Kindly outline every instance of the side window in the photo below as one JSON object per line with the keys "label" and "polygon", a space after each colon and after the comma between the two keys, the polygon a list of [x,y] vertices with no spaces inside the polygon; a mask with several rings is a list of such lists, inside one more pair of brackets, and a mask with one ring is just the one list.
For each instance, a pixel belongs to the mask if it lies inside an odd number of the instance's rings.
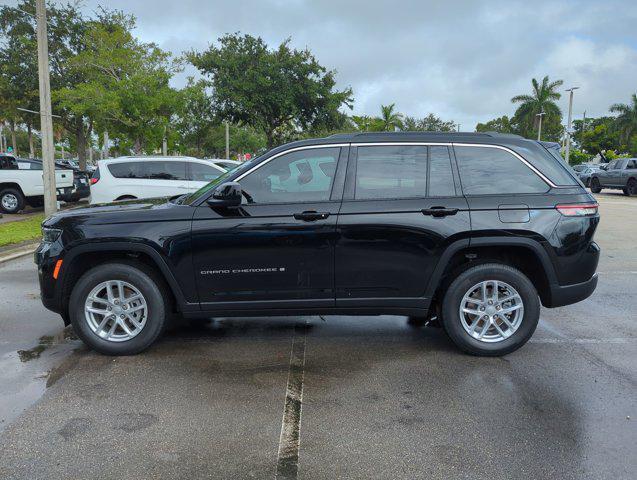
{"label": "side window", "polygon": [[116,163],[108,165],[108,168],[111,174],[116,178],[143,178],[141,175],[141,162],[124,162],[122,163]]}
{"label": "side window", "polygon": [[201,181],[208,182],[213,180],[220,176],[222,172],[212,166],[201,163],[195,162],[190,162],[189,165],[190,169],[189,180],[197,181]]}
{"label": "side window", "polygon": [[358,146],[354,199],[391,199],[424,197],[426,193],[427,163],[427,146],[395,146]]}
{"label": "side window", "polygon": [[548,191],[548,186],[539,176],[512,154],[502,149],[488,147],[454,146],[464,193],[468,195],[503,194],[543,193]]}
{"label": "side window", "polygon": [[268,162],[239,181],[249,203],[283,203],[324,201],[329,200],[340,149],[336,147],[321,148],[302,150],[283,155]]}
{"label": "side window", "polygon": [[612,170],[616,169],[619,162],[618,160],[613,160],[615,161],[610,162],[607,168],[607,170]]}
{"label": "side window", "polygon": [[161,180],[186,180],[186,162],[176,161],[147,161],[141,163],[144,167],[143,176],[145,178]]}
{"label": "side window", "polygon": [[15,170],[19,169],[18,164],[15,158],[7,156],[2,156],[4,157],[0,157],[0,169],[5,170]]}
{"label": "side window", "polygon": [[451,165],[451,161],[448,147],[444,146],[431,146],[429,149],[429,167],[428,196],[432,197],[449,196],[456,196],[455,187]]}
{"label": "side window", "polygon": [[637,169],[637,160],[629,160],[627,165],[626,168],[627,169]]}

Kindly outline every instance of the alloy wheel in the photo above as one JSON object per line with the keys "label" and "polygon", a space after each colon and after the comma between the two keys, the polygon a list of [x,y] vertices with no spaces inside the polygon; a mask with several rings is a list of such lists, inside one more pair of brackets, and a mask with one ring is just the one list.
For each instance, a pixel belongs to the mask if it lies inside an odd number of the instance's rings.
{"label": "alloy wheel", "polygon": [[488,343],[501,342],[512,336],[521,325],[524,314],[524,307],[522,299],[518,292],[509,284],[498,280],[486,280],[475,285],[466,292],[462,299],[459,310],[460,317],[463,328],[473,339]]}
{"label": "alloy wheel", "polygon": [[148,308],[146,300],[141,292],[130,283],[119,280],[110,280],[98,284],[87,296],[84,309],[85,319],[91,331],[104,340],[115,342],[122,342],[132,339],[142,331],[146,323],[148,315]]}

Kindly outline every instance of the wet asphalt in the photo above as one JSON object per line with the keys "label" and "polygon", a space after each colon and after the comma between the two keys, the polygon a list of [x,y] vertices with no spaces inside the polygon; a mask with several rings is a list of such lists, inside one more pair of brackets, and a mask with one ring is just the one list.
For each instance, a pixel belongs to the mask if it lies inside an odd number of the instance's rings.
{"label": "wet asphalt", "polygon": [[602,249],[599,287],[591,298],[578,304],[556,309],[543,309],[539,328],[527,346],[503,358],[476,358],[459,353],[439,329],[412,324],[403,317],[306,317],[219,319],[189,323],[166,335],[152,350],[138,356],[113,358],[89,352],[39,300],[35,267],[30,256],[0,265],[0,478],[191,478],[275,478],[292,343],[304,340],[303,392],[296,476],[302,479],[367,478],[500,479],[627,479],[637,477],[637,248],[637,199],[610,193],[599,195],[602,220],[596,238]]}

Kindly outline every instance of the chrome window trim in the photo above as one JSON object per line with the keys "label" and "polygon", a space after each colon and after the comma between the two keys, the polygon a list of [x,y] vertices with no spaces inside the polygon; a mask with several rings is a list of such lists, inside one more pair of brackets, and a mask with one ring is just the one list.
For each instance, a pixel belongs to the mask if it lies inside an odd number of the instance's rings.
{"label": "chrome window trim", "polygon": [[511,149],[500,145],[469,143],[445,142],[364,142],[360,143],[340,143],[330,144],[312,145],[297,147],[280,152],[276,154],[245,172],[234,180],[239,181],[272,160],[286,154],[298,151],[311,149],[353,147],[376,146],[436,146],[492,148],[503,150],[511,154],[526,166],[547,184],[552,188],[557,188],[557,186],[536,168],[520,155]]}
{"label": "chrome window trim", "polygon": [[272,160],[286,154],[298,151],[304,150],[324,148],[340,148],[349,146],[349,143],[340,143],[338,144],[332,144],[312,145],[292,148],[278,153],[265,160],[239,176],[233,181],[239,181],[256,170],[270,162]]}
{"label": "chrome window trim", "polygon": [[416,145],[429,146],[449,146],[489,148],[494,148],[503,150],[511,154],[525,165],[538,176],[548,185],[553,188],[557,187],[554,183],[543,174],[520,155],[511,149],[510,148],[498,145],[470,143],[444,142],[376,142],[372,143],[353,143],[350,145],[354,147],[365,146],[382,146],[405,145],[418,146]]}

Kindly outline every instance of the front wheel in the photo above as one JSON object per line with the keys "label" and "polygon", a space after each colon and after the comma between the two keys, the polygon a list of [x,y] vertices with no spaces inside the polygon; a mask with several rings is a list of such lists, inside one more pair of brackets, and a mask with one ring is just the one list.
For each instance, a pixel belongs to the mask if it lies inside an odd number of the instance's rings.
{"label": "front wheel", "polygon": [[107,355],[132,355],[147,349],[163,332],[170,309],[167,301],[170,297],[161,280],[154,272],[143,264],[111,263],[96,266],[84,274],[77,282],[72,291],[69,305],[71,321],[75,332],[90,348]]}
{"label": "front wheel", "polygon": [[520,271],[508,265],[493,263],[474,266],[461,273],[450,285],[444,297],[442,316],[443,327],[454,343],[467,353],[482,356],[501,356],[516,350],[526,343],[535,330],[539,319],[540,305],[537,291],[529,279]]}
{"label": "front wheel", "polygon": [[601,185],[598,178],[592,178],[590,184],[590,189],[592,193],[600,193],[602,189]]}

